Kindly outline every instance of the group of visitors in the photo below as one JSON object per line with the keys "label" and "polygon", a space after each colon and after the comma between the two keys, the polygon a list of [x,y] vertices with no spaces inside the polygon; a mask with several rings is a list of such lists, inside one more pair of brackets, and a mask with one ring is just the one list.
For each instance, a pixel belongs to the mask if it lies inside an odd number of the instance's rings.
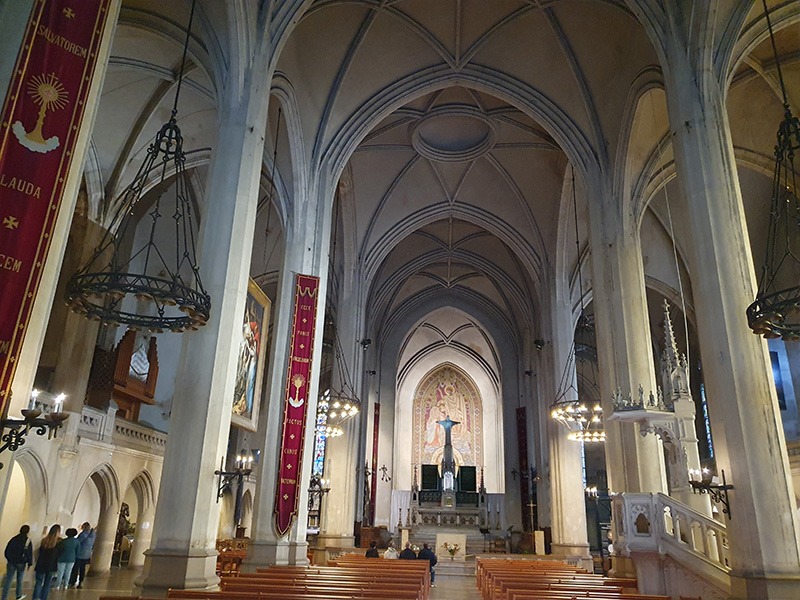
{"label": "group of visitors", "polygon": [[[424,543],[422,549],[417,553],[412,547],[411,543],[407,542],[403,550],[399,554],[390,540],[387,550],[383,554],[383,559],[425,560],[429,561],[430,567],[431,585],[435,588],[435,572],[433,567],[437,564],[438,560],[436,555],[430,547],[428,543]],[[365,555],[368,558],[378,558],[380,557],[376,542],[372,541]]]}
{"label": "group of visitors", "polygon": [[[61,525],[52,525],[40,545],[35,566],[35,581],[32,600],[47,600],[50,589],[53,585],[58,589],[73,587],[82,588],[86,567],[90,560],[96,537],[96,533],[89,523],[82,524],[80,535],[75,528],[68,528],[65,532],[65,537],[61,538]],[[25,571],[34,565],[32,543],[28,536],[31,528],[27,525],[23,525],[18,534],[10,539],[5,549],[5,557],[7,561],[7,569],[0,600],[8,600],[12,581],[16,577],[16,600],[21,600],[26,597],[22,592]]]}

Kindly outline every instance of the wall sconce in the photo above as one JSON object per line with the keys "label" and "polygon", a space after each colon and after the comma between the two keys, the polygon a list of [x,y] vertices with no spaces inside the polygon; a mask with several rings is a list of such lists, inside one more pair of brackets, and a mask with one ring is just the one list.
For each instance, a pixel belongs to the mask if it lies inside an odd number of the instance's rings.
{"label": "wall sconce", "polygon": [[689,469],[689,482],[694,493],[704,494],[708,494],[713,502],[723,505],[723,514],[726,514],[729,520],[732,519],[728,491],[734,489],[733,485],[727,483],[724,470],[721,470],[722,483],[715,477],[709,469],[705,468],[701,470]]}
{"label": "wall sconce", "polygon": [[362,350],[367,350],[368,347],[372,344],[372,340],[368,338],[365,338],[360,341],[360,344],[362,348]]}
{"label": "wall sconce", "polygon": [[[21,446],[25,444],[27,436],[32,429],[39,437],[47,434],[49,439],[55,436],[58,429],[69,416],[67,413],[62,412],[66,395],[62,393],[57,395],[54,402],[53,409],[42,417],[44,404],[36,401],[40,394],[39,390],[33,389],[31,394],[28,407],[22,410],[23,419],[6,418],[1,421],[0,439],[3,443],[0,447],[0,453],[7,450],[14,452]],[[4,465],[0,463],[0,469]]]}

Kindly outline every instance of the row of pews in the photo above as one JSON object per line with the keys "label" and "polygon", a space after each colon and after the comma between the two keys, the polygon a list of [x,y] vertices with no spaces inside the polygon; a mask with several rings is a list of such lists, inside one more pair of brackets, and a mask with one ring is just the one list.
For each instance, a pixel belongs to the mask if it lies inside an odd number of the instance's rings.
{"label": "row of pews", "polygon": [[[410,561],[374,559],[366,559],[358,554],[339,557],[335,562],[336,566],[277,566],[261,568],[254,573],[239,573],[235,576],[221,578],[219,591],[189,590],[170,589],[167,595],[167,599],[182,600],[293,600],[310,599],[343,600],[427,600],[430,588],[430,575],[427,561]],[[147,600],[142,599],[106,597],[100,600]]]}
{"label": "row of pews", "polygon": [[606,577],[587,572],[577,567],[556,561],[512,559],[486,559],[476,558],[476,583],[484,600],[576,600],[580,599],[603,600],[623,599],[628,600],[670,600],[667,596],[647,595],[639,594],[635,579]]}

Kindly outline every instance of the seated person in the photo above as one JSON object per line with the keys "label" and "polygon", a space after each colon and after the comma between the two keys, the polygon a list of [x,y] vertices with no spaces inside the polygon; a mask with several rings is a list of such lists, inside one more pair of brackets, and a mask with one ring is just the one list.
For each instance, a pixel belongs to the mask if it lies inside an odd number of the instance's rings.
{"label": "seated person", "polygon": [[395,548],[392,541],[390,541],[387,549],[383,554],[384,559],[399,559],[399,554]]}
{"label": "seated person", "polygon": [[410,559],[412,560],[417,558],[416,553],[411,548],[411,543],[407,542],[405,545],[404,550],[400,552],[399,559]]}
{"label": "seated person", "polygon": [[369,548],[366,552],[365,556],[368,558],[379,558],[379,555],[377,547],[377,542],[373,541],[372,541]]}
{"label": "seated person", "polygon": [[435,572],[433,567],[437,564],[438,560],[434,552],[430,548],[428,543],[424,543],[423,548],[418,554],[417,558],[423,560],[428,560],[430,565],[430,570],[431,586],[435,588]]}

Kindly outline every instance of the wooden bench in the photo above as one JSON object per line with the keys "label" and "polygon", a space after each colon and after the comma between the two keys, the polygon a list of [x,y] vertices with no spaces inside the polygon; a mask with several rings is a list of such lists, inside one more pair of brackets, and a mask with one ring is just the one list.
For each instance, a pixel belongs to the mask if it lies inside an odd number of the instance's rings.
{"label": "wooden bench", "polygon": [[584,598],[594,600],[670,600],[667,596],[639,594],[635,579],[627,578],[610,578],[588,573],[581,569],[552,561],[532,561],[516,559],[497,560],[489,559],[477,559],[476,564],[476,584],[485,600],[578,600]]}

